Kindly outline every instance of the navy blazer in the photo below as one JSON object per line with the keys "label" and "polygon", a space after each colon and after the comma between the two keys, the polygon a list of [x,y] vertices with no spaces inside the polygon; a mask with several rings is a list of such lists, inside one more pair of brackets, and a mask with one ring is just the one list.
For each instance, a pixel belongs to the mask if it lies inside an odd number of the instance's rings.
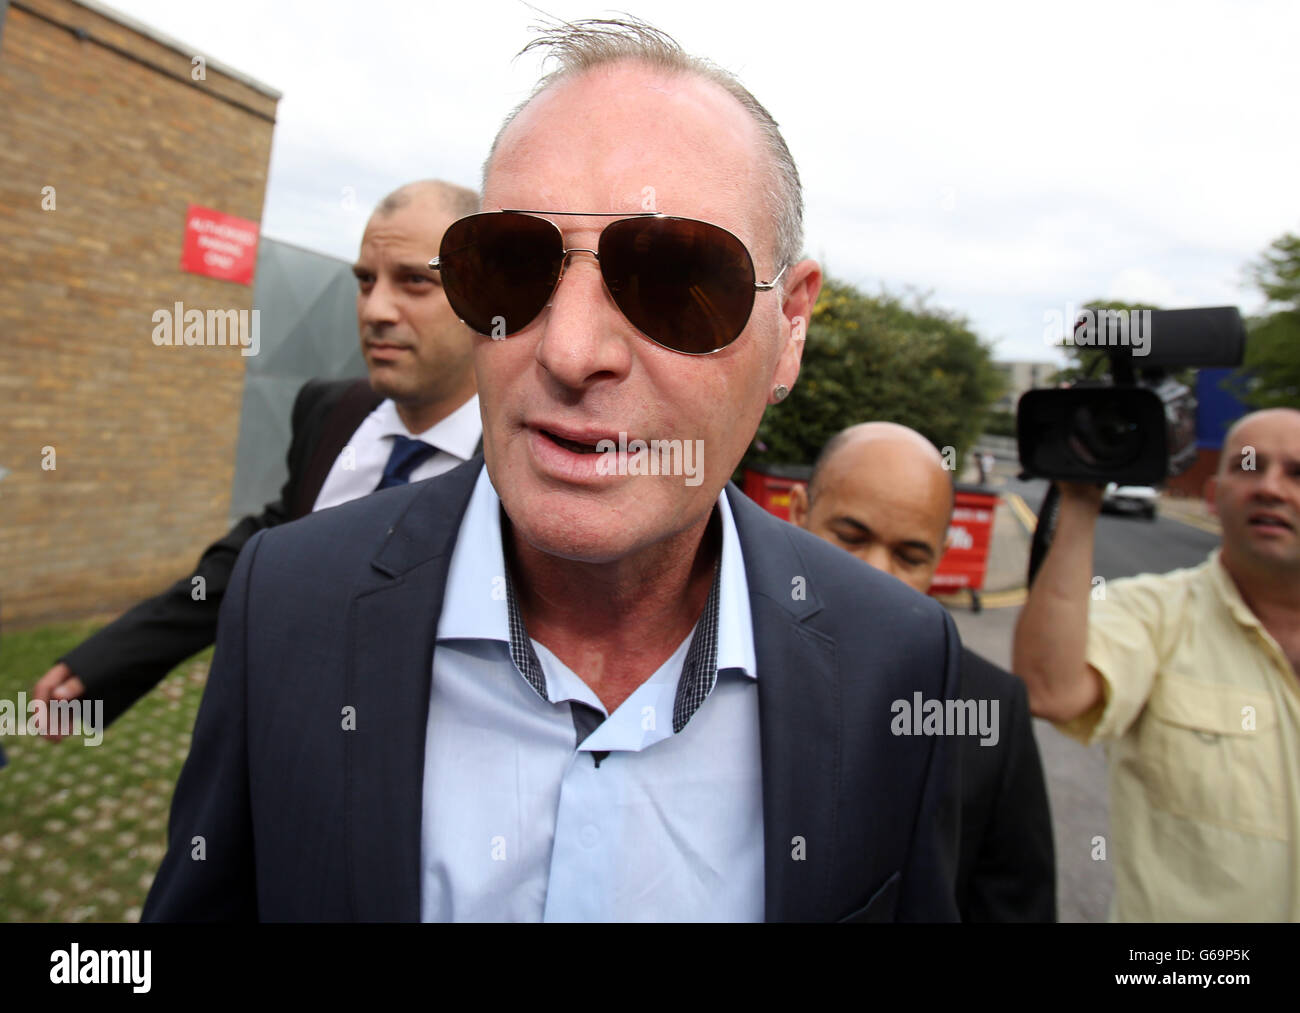
{"label": "navy blazer", "polygon": [[[143,920],[419,921],[423,756],[435,637],[452,549],[483,459],[479,456],[443,476],[382,492],[254,534],[241,554],[221,609],[216,654],[172,807],[168,849],[145,905]],[[761,510],[732,484],[726,487],[746,566],[756,654],[761,748],[767,921],[951,921],[957,918],[954,888],[958,826],[958,750],[945,737],[891,735],[892,702],[922,692],[927,700],[957,696],[961,647],[953,622],[938,604],[841,550]]]}

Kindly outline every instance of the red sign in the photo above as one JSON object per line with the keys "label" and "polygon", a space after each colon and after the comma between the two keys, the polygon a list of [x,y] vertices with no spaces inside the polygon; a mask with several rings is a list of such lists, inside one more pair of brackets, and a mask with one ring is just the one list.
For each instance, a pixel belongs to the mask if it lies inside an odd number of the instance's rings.
{"label": "red sign", "polygon": [[181,270],[251,286],[253,280],[259,232],[258,223],[196,205],[190,205],[187,210],[185,233],[181,259]]}
{"label": "red sign", "polygon": [[[991,545],[993,521],[999,498],[997,493],[977,487],[957,486],[956,501],[948,532],[948,545],[936,570],[929,590],[930,594],[946,594],[962,589],[977,591],[983,588]],[[765,474],[752,468],[745,471],[743,492],[767,511],[784,520],[790,521],[789,507],[791,491],[796,485],[806,487],[806,482],[795,478]]]}
{"label": "red sign", "polygon": [[754,469],[745,469],[743,492],[763,508],[783,520],[790,521],[790,505],[791,491],[795,486],[806,486],[806,482],[797,479],[767,474]]}
{"label": "red sign", "polygon": [[999,498],[995,492],[959,487],[956,491],[956,501],[948,532],[948,547],[941,560],[929,590],[931,594],[949,593],[959,589],[980,590],[983,586],[991,545],[993,521]]}

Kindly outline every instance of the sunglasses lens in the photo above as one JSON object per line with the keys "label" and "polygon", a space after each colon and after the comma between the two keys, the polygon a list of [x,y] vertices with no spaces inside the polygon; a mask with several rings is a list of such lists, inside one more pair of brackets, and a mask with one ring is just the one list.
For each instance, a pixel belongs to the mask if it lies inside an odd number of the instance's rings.
{"label": "sunglasses lens", "polygon": [[440,274],[449,303],[458,316],[476,332],[498,338],[522,330],[539,315],[556,287],[562,263],[563,248],[559,232],[553,224],[537,216],[491,212],[473,215],[453,223],[445,233],[439,250]]}
{"label": "sunglasses lens", "polygon": [[710,353],[728,345],[742,332],[750,316],[755,296],[753,263],[743,243],[727,230],[704,222],[673,218],[628,218],[610,224],[601,235],[599,251],[605,282],[616,304],[632,324],[657,343],[677,351],[696,354]]}

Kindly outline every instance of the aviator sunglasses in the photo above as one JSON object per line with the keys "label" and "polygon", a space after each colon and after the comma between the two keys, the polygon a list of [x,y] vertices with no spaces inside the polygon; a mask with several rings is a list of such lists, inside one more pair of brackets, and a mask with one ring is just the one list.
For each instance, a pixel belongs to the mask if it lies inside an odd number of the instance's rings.
{"label": "aviator sunglasses", "polygon": [[[429,262],[430,269],[438,271],[451,308],[473,331],[498,338],[521,331],[541,314],[561,280],[569,254],[588,253],[596,257],[606,290],[627,320],[653,342],[680,353],[704,356],[732,344],[748,323],[757,292],[773,290],[786,268],[770,282],[757,282],[753,260],[743,242],[730,231],[711,223],[652,212],[631,214],[504,210],[471,215],[455,222],[445,231],[438,256]],[[560,228],[539,214],[620,218],[601,230],[597,249],[565,248]]]}

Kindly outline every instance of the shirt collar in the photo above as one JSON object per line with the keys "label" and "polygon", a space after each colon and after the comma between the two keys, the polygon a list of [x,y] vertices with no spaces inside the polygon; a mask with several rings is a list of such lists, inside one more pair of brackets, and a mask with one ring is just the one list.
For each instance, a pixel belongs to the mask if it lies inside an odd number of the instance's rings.
{"label": "shirt collar", "polygon": [[1217,547],[1210,553],[1209,561],[1213,582],[1219,596],[1235,619],[1244,626],[1257,628],[1263,631],[1263,626],[1258,617],[1245,601],[1231,575],[1222,562],[1221,547]]}
{"label": "shirt collar", "polygon": [[[452,553],[436,639],[492,640],[509,644],[512,658],[522,677],[543,699],[547,699],[545,678],[516,605],[504,561],[501,535],[500,502],[484,466],[479,474]],[[735,670],[754,680],[757,676],[747,578],[734,521],[725,491],[719,497],[717,506],[722,529],[722,555],[705,609],[695,629],[679,683],[674,710],[674,731],[680,731],[715,685],[718,671]]]}
{"label": "shirt collar", "polygon": [[722,524],[722,549],[720,583],[717,665],[719,670],[737,670],[752,679],[758,678],[747,575],[740,540],[725,488],[717,502]]}
{"label": "shirt collar", "polygon": [[460,527],[450,562],[437,634],[438,639],[496,640],[508,643],[510,639],[506,592],[506,573],[502,548],[498,498],[484,465],[480,471]]}
{"label": "shirt collar", "polygon": [[381,438],[397,435],[420,440],[463,460],[469,460],[475,453],[482,431],[478,397],[476,393],[466,402],[442,420],[420,433],[411,433],[399,417],[393,399],[385,399],[375,410],[373,414]]}

